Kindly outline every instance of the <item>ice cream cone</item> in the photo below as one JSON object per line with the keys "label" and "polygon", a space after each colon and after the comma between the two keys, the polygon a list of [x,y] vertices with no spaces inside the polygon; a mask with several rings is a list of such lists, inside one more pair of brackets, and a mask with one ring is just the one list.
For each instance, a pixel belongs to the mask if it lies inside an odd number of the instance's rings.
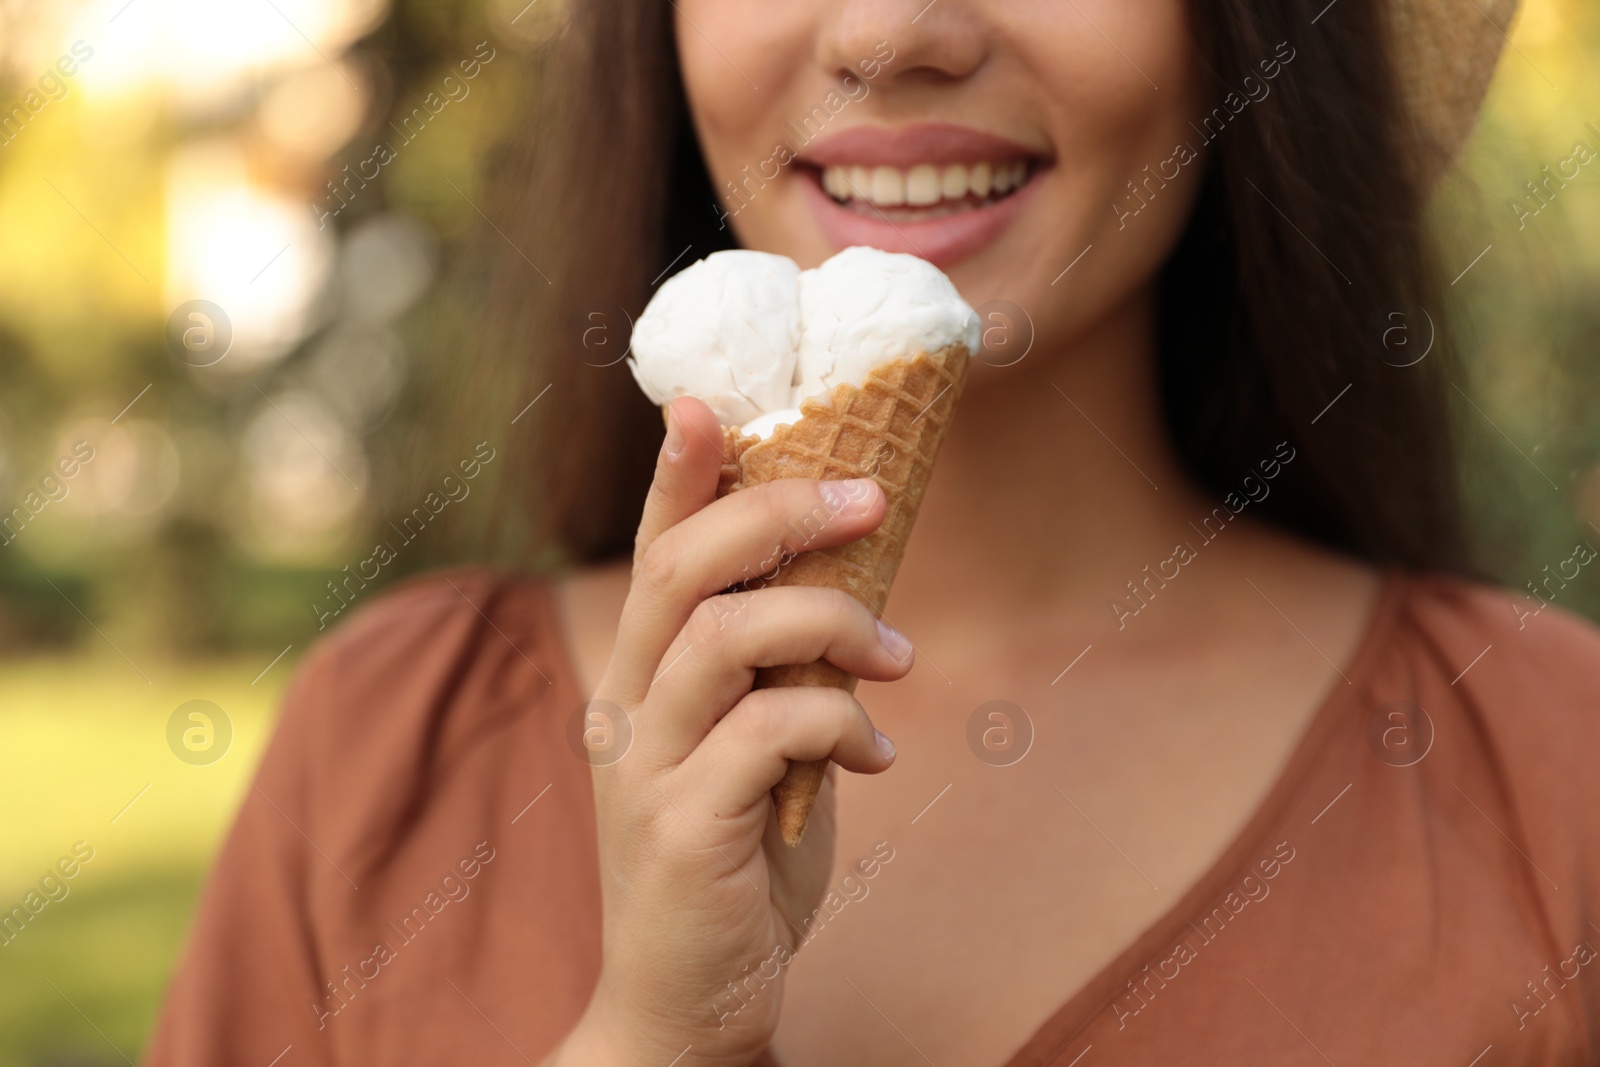
{"label": "ice cream cone", "polygon": [[[966,376],[971,353],[960,343],[939,351],[886,360],[873,367],[860,386],[845,383],[801,403],[802,418],[760,439],[726,427],[725,458],[718,496],[780,478],[846,479],[872,476],[885,493],[887,510],[882,524],[866,538],[834,547],[802,552],[770,573],[741,584],[750,588],[778,585],[823,586],[849,592],[877,615],[881,615]],[[827,760],[793,763],[773,793],[784,841],[792,847],[799,844],[821,785]],[[754,688],[825,685],[853,691],[858,679],[820,659],[812,663],[758,670]],[[800,532],[802,540],[815,535],[821,525],[808,522]]]}

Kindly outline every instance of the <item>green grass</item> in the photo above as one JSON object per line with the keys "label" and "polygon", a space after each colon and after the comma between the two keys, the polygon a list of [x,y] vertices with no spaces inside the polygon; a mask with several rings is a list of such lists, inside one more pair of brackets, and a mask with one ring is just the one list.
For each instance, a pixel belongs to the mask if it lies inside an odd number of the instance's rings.
{"label": "green grass", "polygon": [[30,926],[0,952],[0,1064],[10,1067],[25,1065],[121,1065],[138,1057],[185,935],[203,876],[203,867],[153,869],[149,872],[116,874],[47,906]]}
{"label": "green grass", "polygon": [[[253,660],[189,664],[129,664],[119,659],[39,659],[0,663],[0,813],[0,912],[10,911],[79,840],[95,850],[68,884],[68,896],[45,905],[11,942],[0,945],[0,1067],[81,1067],[137,1061],[188,927],[200,885],[260,758],[290,666],[287,658],[252,686],[271,654]],[[204,767],[184,763],[167,746],[167,722],[174,709],[193,698],[212,701],[225,711],[235,730],[224,757]]]}

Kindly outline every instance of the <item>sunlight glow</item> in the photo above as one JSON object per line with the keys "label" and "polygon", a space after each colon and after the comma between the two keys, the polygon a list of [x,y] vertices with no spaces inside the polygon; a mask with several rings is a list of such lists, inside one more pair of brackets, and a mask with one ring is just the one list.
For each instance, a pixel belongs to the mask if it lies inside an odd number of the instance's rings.
{"label": "sunlight glow", "polygon": [[182,106],[204,107],[245,90],[261,77],[282,69],[329,63],[351,42],[375,25],[387,8],[386,0],[236,0],[220,3],[215,0],[105,0],[82,11],[65,34],[66,41],[83,40],[95,48],[95,58],[85,65],[82,78],[90,95],[122,93],[154,85]]}
{"label": "sunlight glow", "polygon": [[220,305],[233,323],[233,347],[224,360],[228,370],[241,369],[281,356],[315,324],[316,301],[332,263],[333,246],[327,233],[319,232],[303,201],[266,191],[250,179],[242,150],[231,140],[219,139],[183,148],[168,163],[165,185],[167,228],[165,306],[172,307],[191,299],[205,299]]}

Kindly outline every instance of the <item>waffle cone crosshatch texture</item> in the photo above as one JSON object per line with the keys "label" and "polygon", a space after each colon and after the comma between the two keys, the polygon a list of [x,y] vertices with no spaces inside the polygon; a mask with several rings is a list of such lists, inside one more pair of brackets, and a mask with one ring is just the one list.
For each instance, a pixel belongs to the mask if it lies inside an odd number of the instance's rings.
{"label": "waffle cone crosshatch texture", "polygon": [[[777,428],[766,440],[740,434],[736,428],[725,428],[725,460],[718,496],[781,478],[832,480],[872,477],[885,493],[886,511],[882,524],[870,535],[848,544],[797,554],[770,573],[746,582],[745,586],[792,585],[832,587],[853,595],[878,616],[883,611],[939,451],[964,386],[971,354],[963,343],[934,352],[887,360],[872,369],[859,387],[846,383],[801,404],[802,419]],[[784,839],[791,847],[799,843],[822,783],[827,761],[793,763],[773,794]],[[825,685],[854,691],[857,679],[825,661],[762,669],[757,672],[754,688]]]}

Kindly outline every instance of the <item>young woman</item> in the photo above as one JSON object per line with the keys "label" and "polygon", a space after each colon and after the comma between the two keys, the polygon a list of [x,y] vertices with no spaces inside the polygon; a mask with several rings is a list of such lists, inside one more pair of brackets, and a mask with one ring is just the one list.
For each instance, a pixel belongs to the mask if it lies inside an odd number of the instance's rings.
{"label": "young woman", "polygon": [[[503,451],[538,478],[526,496],[570,568],[546,581],[470,569],[415,581],[362,610],[309,658],[214,875],[148,1059],[154,1064],[744,1064],[1580,1063],[1600,1055],[1597,752],[1600,634],[1587,623],[1472,579],[1446,425],[1447,353],[1421,219],[1429,188],[1469,127],[1511,7],[1483,0],[1029,2],[810,0],[780,5],[589,0],[551,61],[513,185],[522,223],[508,224],[501,345],[485,347],[528,369],[525,390],[498,390],[541,436]],[[994,332],[966,391],[884,619],[841,594],[790,587],[723,593],[819,505],[835,515],[812,548],[865,536],[883,514],[876,486],[785,481],[716,500],[719,427],[698,401],[675,402],[667,425],[587,331],[637,312],[663,274],[734,243],[814,264],[851,243],[921,254],[944,269]],[[790,759],[837,763],[798,849],[777,840],[768,795]],[[755,668],[824,657],[864,680],[858,692],[750,688]]]}

